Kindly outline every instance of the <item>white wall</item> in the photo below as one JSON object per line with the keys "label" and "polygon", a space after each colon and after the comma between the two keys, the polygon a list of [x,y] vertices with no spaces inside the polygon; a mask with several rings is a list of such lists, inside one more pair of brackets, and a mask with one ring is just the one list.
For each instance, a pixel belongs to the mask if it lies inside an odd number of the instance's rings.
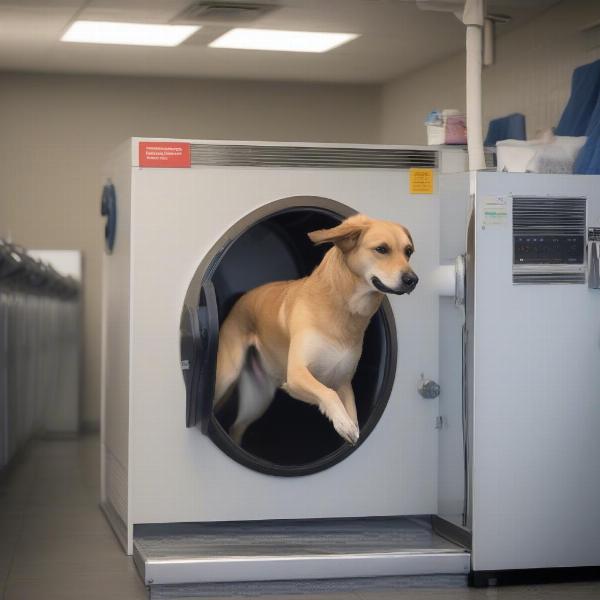
{"label": "white wall", "polygon": [[[586,41],[580,31],[582,27],[600,21],[600,0],[564,0],[520,28],[498,37],[496,64],[484,70],[483,80],[484,132],[490,119],[518,111],[526,115],[528,137],[534,137],[536,132],[556,125],[569,96],[571,74],[575,67],[600,58],[600,47],[592,50],[586,49]],[[465,57],[462,53],[385,85],[382,98],[382,122],[381,138],[384,143],[426,143],[423,121],[430,110],[438,108],[465,108]]]}
{"label": "white wall", "polygon": [[108,153],[129,136],[191,137],[221,139],[282,140],[373,143],[378,141],[379,88],[372,86],[279,84],[275,83],[16,74],[0,73],[0,236],[8,235],[25,246],[50,249],[81,249],[84,261],[84,300],[83,421],[92,426],[99,421],[101,259],[103,248],[103,222],[99,215],[100,177],[101,167]]}

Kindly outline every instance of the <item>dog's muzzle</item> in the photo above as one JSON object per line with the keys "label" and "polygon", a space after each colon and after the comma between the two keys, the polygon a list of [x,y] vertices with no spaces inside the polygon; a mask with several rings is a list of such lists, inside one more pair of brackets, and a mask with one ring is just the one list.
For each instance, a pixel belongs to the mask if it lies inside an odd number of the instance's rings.
{"label": "dog's muzzle", "polygon": [[419,280],[418,276],[413,272],[403,273],[401,280],[401,284],[398,288],[394,289],[387,287],[377,276],[373,276],[371,280],[375,288],[381,292],[394,294],[398,295],[409,294],[414,290]]}

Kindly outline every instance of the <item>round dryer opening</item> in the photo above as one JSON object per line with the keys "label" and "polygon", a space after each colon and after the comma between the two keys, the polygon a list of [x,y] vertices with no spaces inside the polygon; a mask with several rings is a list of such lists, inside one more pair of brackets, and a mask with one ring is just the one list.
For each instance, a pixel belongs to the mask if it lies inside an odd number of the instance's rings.
{"label": "round dryer opening", "polygon": [[247,215],[226,232],[200,264],[189,287],[181,320],[181,357],[187,395],[187,427],[198,426],[216,445],[233,459],[249,468],[265,473],[282,476],[306,475],[329,468],[354,452],[372,431],[384,412],[393,384],[396,364],[397,340],[392,309],[386,298],[366,330],[361,358],[352,384],[355,392],[360,432],[359,444],[351,446],[339,436],[327,418],[316,407],[294,399],[278,389],[273,402],[263,416],[248,428],[240,445],[227,434],[237,412],[237,389],[218,410],[213,409],[214,385],[219,328],[237,299],[245,292],[268,282],[301,278],[310,274],[329,247],[314,246],[307,237],[308,232],[334,226],[356,212],[347,206],[329,199],[317,197],[292,197],[273,202]]}

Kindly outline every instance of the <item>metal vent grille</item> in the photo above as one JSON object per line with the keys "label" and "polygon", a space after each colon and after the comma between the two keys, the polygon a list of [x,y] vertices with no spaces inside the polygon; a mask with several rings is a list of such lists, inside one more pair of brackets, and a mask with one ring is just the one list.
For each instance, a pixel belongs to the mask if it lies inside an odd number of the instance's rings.
{"label": "metal vent grille", "polygon": [[200,24],[208,22],[225,23],[245,23],[254,21],[279,7],[268,4],[260,4],[236,2],[208,1],[194,2],[186,8],[170,22],[175,23]]}
{"label": "metal vent grille", "polygon": [[513,230],[514,234],[537,235],[550,234],[561,235],[584,235],[586,219],[586,198],[552,198],[514,197],[513,202]]}
{"label": "metal vent grille", "polygon": [[584,270],[579,272],[566,272],[562,273],[558,272],[549,272],[545,273],[537,272],[527,273],[523,272],[519,273],[513,273],[513,283],[520,284],[563,284],[568,283],[577,284],[581,284],[585,283],[585,274]]}
{"label": "metal vent grille", "polygon": [[514,197],[513,202],[513,283],[522,284],[578,284],[585,283],[585,259],[584,255],[586,222],[586,199],[561,197]]}
{"label": "metal vent grille", "polygon": [[191,165],[217,166],[280,167],[319,168],[384,168],[397,169],[420,168],[436,168],[438,163],[438,153],[433,150],[364,148],[284,146],[223,145],[217,144],[191,144]]}

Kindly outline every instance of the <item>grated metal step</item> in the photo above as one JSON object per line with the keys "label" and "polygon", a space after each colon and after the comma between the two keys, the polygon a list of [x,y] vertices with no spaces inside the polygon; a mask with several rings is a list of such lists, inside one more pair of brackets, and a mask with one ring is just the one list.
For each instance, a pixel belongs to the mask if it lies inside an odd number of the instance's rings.
{"label": "grated metal step", "polygon": [[388,518],[189,524],[139,525],[134,528],[134,560],[146,585],[164,585],[299,580],[318,580],[371,577],[468,574],[471,556],[466,549],[443,538],[433,532],[429,518],[403,518]]}

